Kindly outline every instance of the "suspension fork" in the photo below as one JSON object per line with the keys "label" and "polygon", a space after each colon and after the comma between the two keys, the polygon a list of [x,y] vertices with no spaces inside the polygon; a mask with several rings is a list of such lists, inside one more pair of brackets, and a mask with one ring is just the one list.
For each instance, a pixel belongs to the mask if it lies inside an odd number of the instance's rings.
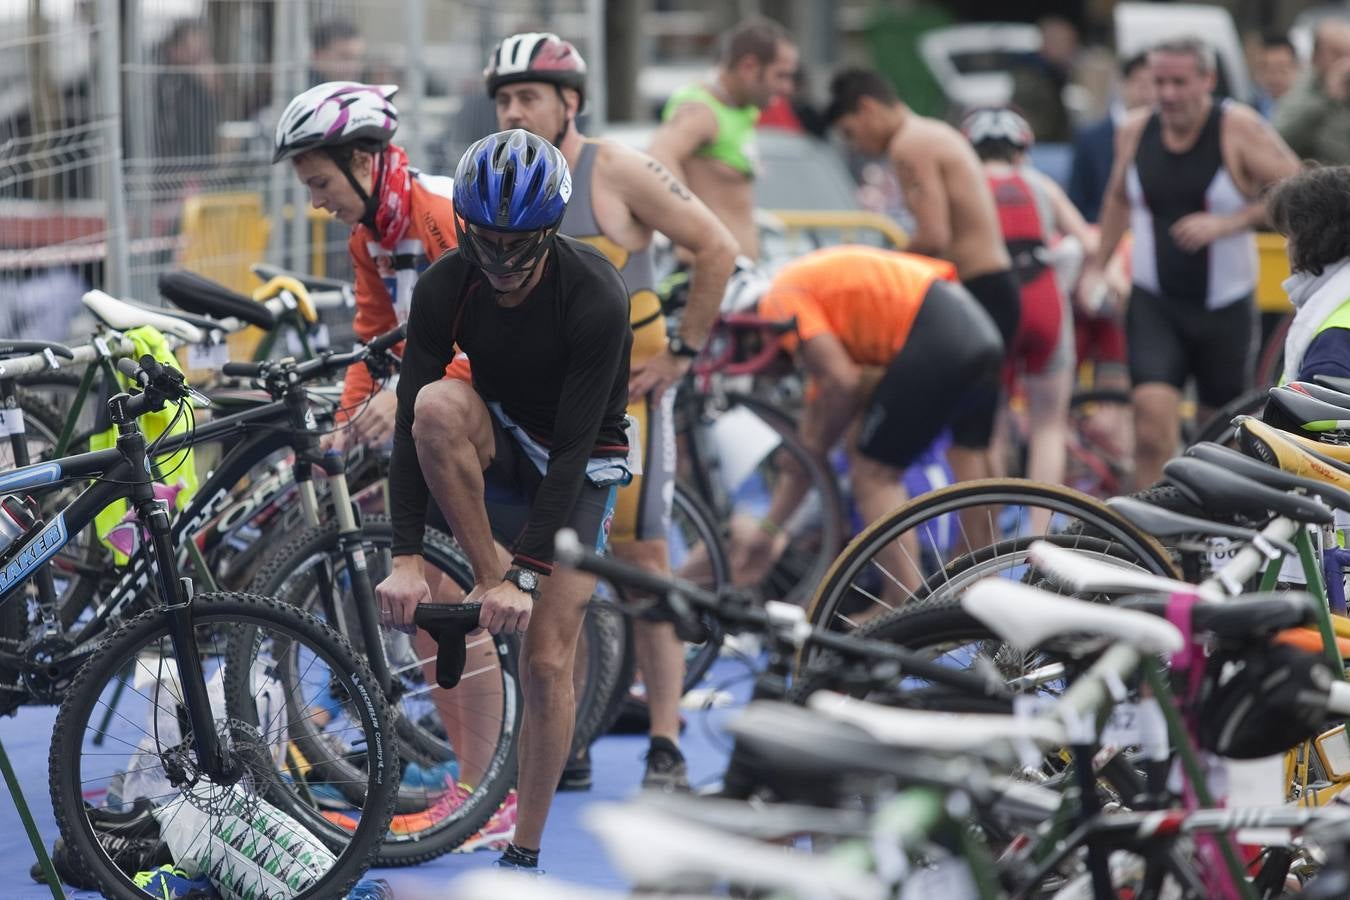
{"label": "suspension fork", "polygon": [[[182,699],[192,731],[194,749],[199,769],[218,785],[230,784],[237,779],[238,767],[227,755],[217,733],[202,662],[194,632],[191,579],[179,578],[172,540],[170,518],[164,503],[154,498],[152,485],[148,481],[133,490],[139,518],[150,532],[157,591],[161,601],[183,695]],[[143,457],[144,439],[138,434]]]}
{"label": "suspension fork", "polygon": [[351,498],[345,467],[345,456],[340,453],[331,453],[325,456],[324,465],[332,493],[338,530],[338,546],[345,560],[362,639],[371,671],[387,698],[394,700],[393,684],[384,645],[378,611],[378,603],[369,573],[359,517]]}

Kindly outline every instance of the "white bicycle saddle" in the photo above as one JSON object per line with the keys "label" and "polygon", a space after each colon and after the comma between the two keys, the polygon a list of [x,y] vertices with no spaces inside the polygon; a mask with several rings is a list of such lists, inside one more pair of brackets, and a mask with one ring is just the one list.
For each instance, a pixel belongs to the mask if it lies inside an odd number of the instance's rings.
{"label": "white bicycle saddle", "polygon": [[972,586],[961,598],[963,608],[1010,643],[1024,650],[1033,648],[1050,638],[1068,634],[1087,633],[1126,642],[1143,654],[1175,653],[1182,648],[1183,639],[1177,628],[1165,619],[1140,611],[1115,607],[1062,596],[1003,578],[987,578]]}
{"label": "white bicycle saddle", "polygon": [[207,335],[197,326],[180,319],[126,303],[100,290],[90,290],[83,295],[82,302],[91,312],[110,327],[122,331],[149,324],[166,334],[176,337],[189,344],[200,344],[206,341]]}

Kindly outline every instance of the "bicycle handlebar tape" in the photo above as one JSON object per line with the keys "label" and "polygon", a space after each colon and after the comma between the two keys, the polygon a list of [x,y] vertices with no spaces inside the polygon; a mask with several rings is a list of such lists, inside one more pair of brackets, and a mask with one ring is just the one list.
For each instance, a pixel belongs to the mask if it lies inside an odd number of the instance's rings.
{"label": "bicycle handlebar tape", "polygon": [[436,672],[437,685],[445,689],[452,689],[459,683],[466,660],[466,635],[479,627],[481,603],[450,604],[423,603],[415,609],[414,624],[429,633],[438,645]]}
{"label": "bicycle handlebar tape", "polygon": [[371,340],[367,345],[370,353],[380,353],[388,350],[405,339],[406,335],[406,324],[401,324],[396,328]]}
{"label": "bicycle handlebar tape", "polygon": [[255,378],[260,377],[266,364],[255,362],[232,362],[224,363],[221,370],[226,377]]}

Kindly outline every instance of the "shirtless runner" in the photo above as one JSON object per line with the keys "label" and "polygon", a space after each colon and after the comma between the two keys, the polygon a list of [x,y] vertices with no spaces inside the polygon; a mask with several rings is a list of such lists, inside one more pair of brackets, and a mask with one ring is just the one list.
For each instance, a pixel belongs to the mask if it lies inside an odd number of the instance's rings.
{"label": "shirtless runner", "polygon": [[[954,264],[960,281],[996,322],[1005,346],[1011,346],[1020,318],[1020,293],[1001,232],[996,206],[975,151],[957,130],[938,120],[914,114],[897,96],[892,87],[877,73],[861,69],[844,69],[833,78],[828,118],[858,152],[871,156],[886,156],[894,167],[916,226],[906,251],[946,259]],[[978,399],[979,410],[953,429],[953,444],[947,455],[957,480],[963,481],[995,475],[988,449],[998,400],[996,391]],[[973,546],[982,538],[993,535],[971,533],[970,541]]]}
{"label": "shirtless runner", "polygon": [[735,236],[742,254],[756,261],[760,252],[755,221],[753,183],[759,169],[754,130],[761,110],[776,96],[791,94],[799,54],[789,34],[779,25],[766,19],[751,19],[727,34],[718,71],[712,83],[687,85],[672,96],[663,111],[663,123],[654,135],[648,151],[710,208]]}

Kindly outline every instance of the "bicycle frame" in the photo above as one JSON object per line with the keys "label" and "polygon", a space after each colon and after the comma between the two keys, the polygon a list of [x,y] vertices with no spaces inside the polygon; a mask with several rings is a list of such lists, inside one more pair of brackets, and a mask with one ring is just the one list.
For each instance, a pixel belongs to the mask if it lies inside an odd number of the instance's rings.
{"label": "bicycle frame", "polygon": [[99,511],[119,500],[130,501],[140,522],[149,534],[146,558],[161,603],[179,672],[198,765],[217,783],[229,783],[236,774],[225,756],[215,728],[204,672],[193,632],[191,579],[180,579],[173,547],[174,534],[164,503],[155,498],[147,461],[146,441],[129,409],[134,400],[122,393],[110,401],[119,430],[116,448],[30,465],[0,475],[0,494],[49,489],[73,480],[93,480],[68,507],[63,508],[18,547],[11,547],[0,570],[0,603],[13,602],[25,580],[60,551],[73,536],[92,524]]}

